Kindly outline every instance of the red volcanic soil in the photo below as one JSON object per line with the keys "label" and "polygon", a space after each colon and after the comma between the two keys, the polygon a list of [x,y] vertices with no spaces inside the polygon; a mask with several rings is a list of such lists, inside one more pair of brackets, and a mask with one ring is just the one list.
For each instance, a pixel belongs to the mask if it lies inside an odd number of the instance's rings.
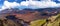
{"label": "red volcanic soil", "polygon": [[[4,13],[0,14],[0,18],[5,18],[5,16],[12,15],[16,15],[16,18],[19,19],[23,19],[25,21],[31,21],[39,19],[46,19],[50,16],[41,16],[41,13],[37,11],[31,12],[33,11],[11,11]],[[23,14],[22,14],[18,12],[23,12]]]}
{"label": "red volcanic soil", "polygon": [[16,18],[21,19],[23,19],[25,21],[31,21],[39,19],[45,19],[49,17],[47,16],[42,16],[41,17],[40,12],[36,11],[32,13],[30,12],[25,13],[27,14],[20,14],[14,13],[11,15],[16,15]]}
{"label": "red volcanic soil", "polygon": [[[0,14],[0,18],[3,19],[5,19],[6,16],[11,15],[15,15],[17,19],[23,19],[25,21],[30,21],[38,19],[41,19],[40,15],[41,17],[40,12],[36,11],[35,12],[27,11],[12,11],[14,12],[9,12]],[[18,12],[26,12],[22,14]],[[17,12],[19,13],[16,13]]]}
{"label": "red volcanic soil", "polygon": [[16,16],[18,19],[22,19],[26,21],[30,21],[34,19],[37,19],[39,17],[36,17],[38,13],[37,11],[37,13],[33,13],[21,14],[16,14]]}

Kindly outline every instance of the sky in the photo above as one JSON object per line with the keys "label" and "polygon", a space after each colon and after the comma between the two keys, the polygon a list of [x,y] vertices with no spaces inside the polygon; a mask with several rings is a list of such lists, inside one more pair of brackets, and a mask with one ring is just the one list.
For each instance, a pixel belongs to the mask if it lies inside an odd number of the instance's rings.
{"label": "sky", "polygon": [[60,0],[28,0],[30,1],[26,0],[28,1],[24,0],[0,0],[0,10],[5,10],[3,9],[10,8],[8,9],[13,8],[17,8],[21,9],[28,8],[37,9],[38,8],[42,8],[55,7],[60,7]]}
{"label": "sky", "polygon": [[[15,2],[19,3],[23,1],[26,1],[24,0],[16,0],[18,1],[12,0],[6,0],[9,2]],[[0,6],[3,5],[3,4],[5,0],[0,0]]]}
{"label": "sky", "polygon": [[[19,3],[23,1],[27,1],[25,0],[6,0],[9,2],[15,2]],[[2,6],[5,0],[0,0],[0,6]],[[60,0],[53,0],[54,2],[59,3],[60,3]],[[37,0],[39,1],[41,0]]]}

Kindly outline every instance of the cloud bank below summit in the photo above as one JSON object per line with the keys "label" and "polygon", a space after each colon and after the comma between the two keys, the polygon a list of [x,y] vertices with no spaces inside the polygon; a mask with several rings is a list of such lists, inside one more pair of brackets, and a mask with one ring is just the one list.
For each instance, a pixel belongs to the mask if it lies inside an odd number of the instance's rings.
{"label": "cloud bank below summit", "polygon": [[48,1],[50,0],[46,1],[45,0],[43,1],[22,1],[21,3],[13,2],[4,1],[4,3],[2,7],[2,9],[0,9],[0,11],[8,8],[10,9],[11,8],[16,8],[16,7],[21,9],[28,8],[36,9],[39,8],[45,8],[52,7],[50,8],[55,7],[60,7],[60,3],[52,2],[54,1]]}

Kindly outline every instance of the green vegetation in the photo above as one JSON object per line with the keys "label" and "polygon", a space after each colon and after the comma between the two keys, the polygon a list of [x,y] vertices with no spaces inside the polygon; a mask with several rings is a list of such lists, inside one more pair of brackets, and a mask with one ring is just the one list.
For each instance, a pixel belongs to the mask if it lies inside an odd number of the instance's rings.
{"label": "green vegetation", "polygon": [[32,21],[30,26],[40,26],[46,22],[46,19],[44,19],[40,20]]}
{"label": "green vegetation", "polygon": [[[43,19],[35,20],[30,22],[30,26],[60,26],[60,14],[57,15],[53,16],[52,16],[47,19]],[[21,23],[18,23],[12,20],[8,19],[3,19],[5,20],[0,19],[0,26],[21,26]],[[20,19],[19,22],[21,21]]]}
{"label": "green vegetation", "polygon": [[60,26],[60,14],[54,16],[52,16],[49,18],[47,19],[49,20],[51,20],[47,22],[46,19],[40,20],[38,20],[32,21],[30,26]]}

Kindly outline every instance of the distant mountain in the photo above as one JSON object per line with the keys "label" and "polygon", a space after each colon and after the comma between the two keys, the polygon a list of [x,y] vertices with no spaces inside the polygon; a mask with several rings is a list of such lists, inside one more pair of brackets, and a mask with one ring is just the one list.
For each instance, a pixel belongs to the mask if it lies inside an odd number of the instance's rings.
{"label": "distant mountain", "polygon": [[[54,25],[51,26],[55,26],[55,24],[59,25],[56,23],[55,22],[60,22],[59,19],[60,19],[59,17],[60,17],[60,15],[56,15],[60,13],[60,8],[38,8],[38,9],[30,9],[30,8],[25,8],[25,9],[21,10],[18,9],[18,8],[5,9],[6,10],[0,11],[0,18],[1,19],[0,22],[2,26],[2,22],[5,22],[3,23],[4,25],[5,26],[5,24],[4,23],[10,22],[7,25],[9,26],[11,25],[11,26],[21,26],[21,24],[20,24],[21,22],[20,22],[21,20],[20,19],[24,20],[25,21],[27,22],[33,21],[34,22],[35,21],[35,23],[34,24],[37,22],[37,21],[34,20],[38,20],[38,21],[40,22],[39,25],[40,26],[40,23],[41,23],[41,26],[44,25],[45,26],[46,23],[48,23],[46,26],[50,26],[48,25],[49,24],[51,23],[52,24],[52,22],[51,22],[53,18],[53,23],[55,23]],[[42,24],[43,23],[43,20],[40,19],[44,19],[44,24]],[[50,22],[50,23],[48,23],[48,22]],[[35,26],[37,26],[36,24]],[[12,23],[12,24],[9,24]],[[55,18],[55,17],[57,17]],[[48,18],[50,18],[48,19]],[[47,19],[45,20],[45,19]],[[1,22],[1,21],[3,21]],[[49,21],[47,22],[47,21]],[[54,22],[54,21],[56,21]],[[40,20],[40,21],[39,21]],[[58,21],[57,21],[58,20]],[[32,25],[33,25],[33,24]]]}
{"label": "distant mountain", "polygon": [[27,21],[29,21],[39,19],[46,19],[51,16],[53,15],[57,15],[58,14],[60,10],[59,11],[60,8],[42,8],[34,9],[26,8],[22,10],[20,10],[17,8],[12,8],[10,9],[6,9],[0,12],[0,15],[4,14],[2,15],[9,15],[7,14],[12,15],[16,15],[17,19],[19,16],[19,20],[20,18]]}

